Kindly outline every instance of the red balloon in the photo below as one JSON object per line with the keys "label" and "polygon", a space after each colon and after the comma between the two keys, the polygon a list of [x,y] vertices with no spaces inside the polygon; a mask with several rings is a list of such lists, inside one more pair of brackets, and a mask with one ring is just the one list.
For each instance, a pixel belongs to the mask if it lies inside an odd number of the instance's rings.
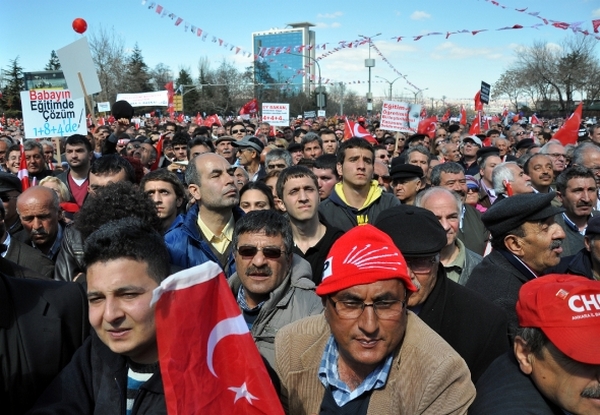
{"label": "red balloon", "polygon": [[75,32],[82,34],[87,30],[87,23],[84,19],[80,18],[77,18],[73,20],[72,26]]}

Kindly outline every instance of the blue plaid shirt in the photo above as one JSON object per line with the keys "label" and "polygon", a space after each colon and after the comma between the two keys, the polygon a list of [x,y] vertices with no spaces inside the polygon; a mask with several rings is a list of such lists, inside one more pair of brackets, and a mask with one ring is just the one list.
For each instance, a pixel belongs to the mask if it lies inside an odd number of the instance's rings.
{"label": "blue plaid shirt", "polygon": [[366,392],[384,387],[386,383],[391,367],[393,359],[393,354],[390,354],[381,365],[368,375],[360,385],[355,390],[351,391],[345,383],[339,378],[338,363],[337,365],[339,354],[337,344],[332,335],[325,346],[318,374],[319,379],[325,388],[331,387],[331,391],[334,399],[340,408],[349,402],[357,398]]}

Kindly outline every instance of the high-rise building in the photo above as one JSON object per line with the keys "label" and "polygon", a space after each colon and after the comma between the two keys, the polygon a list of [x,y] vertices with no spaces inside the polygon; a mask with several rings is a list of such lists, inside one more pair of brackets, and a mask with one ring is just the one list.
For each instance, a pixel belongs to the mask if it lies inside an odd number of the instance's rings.
{"label": "high-rise building", "polygon": [[[315,25],[305,22],[288,24],[285,29],[272,29],[265,31],[252,33],[253,54],[260,57],[254,61],[254,84],[272,85],[278,88],[288,85],[298,91],[302,90],[309,93],[317,83],[317,73],[314,62],[315,56],[315,32],[309,28]],[[301,70],[305,71],[305,76],[297,73]],[[311,78],[316,81],[311,83]],[[308,49],[308,45],[313,46]],[[306,47],[297,49],[301,46]]]}

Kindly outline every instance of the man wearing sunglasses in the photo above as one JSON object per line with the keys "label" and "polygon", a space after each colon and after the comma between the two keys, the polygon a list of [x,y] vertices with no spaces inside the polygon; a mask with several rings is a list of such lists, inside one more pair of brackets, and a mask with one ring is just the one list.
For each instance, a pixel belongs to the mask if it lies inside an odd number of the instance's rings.
{"label": "man wearing sunglasses", "polygon": [[476,395],[465,361],[440,337],[406,307],[417,290],[411,279],[405,259],[390,237],[370,224],[352,228],[334,243],[325,262],[323,280],[316,290],[324,305],[324,315],[308,317],[284,327],[275,337],[276,367],[281,383],[281,400],[288,413],[405,414],[464,414]]}
{"label": "man wearing sunglasses", "polygon": [[238,122],[234,122],[231,127],[231,136],[237,141],[241,140],[247,133],[246,128],[243,122],[239,121]]}
{"label": "man wearing sunglasses", "polygon": [[274,343],[275,335],[280,328],[301,318],[321,313],[323,308],[321,302],[314,292],[315,285],[312,281],[312,271],[309,263],[293,252],[294,246],[292,231],[289,220],[274,210],[250,211],[236,223],[233,239],[236,268],[237,272],[231,276],[228,282],[239,305],[243,316],[262,356],[274,367]]}
{"label": "man wearing sunglasses", "polygon": [[502,309],[448,278],[444,267],[440,260],[440,254],[447,244],[447,235],[438,218],[431,211],[414,206],[402,205],[387,210],[381,213],[374,225],[390,236],[396,246],[405,257],[410,278],[418,290],[407,300],[407,307],[452,346],[465,361],[471,373],[471,378],[474,384],[479,377],[496,358],[508,350],[507,318]]}

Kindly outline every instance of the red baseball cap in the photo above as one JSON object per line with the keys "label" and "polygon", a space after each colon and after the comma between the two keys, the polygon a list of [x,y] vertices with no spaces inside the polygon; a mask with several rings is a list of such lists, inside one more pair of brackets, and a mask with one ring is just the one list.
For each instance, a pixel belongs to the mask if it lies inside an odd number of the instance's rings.
{"label": "red baseball cap", "polygon": [[539,328],[560,351],[572,359],[582,363],[598,365],[600,361],[599,345],[600,341],[600,281],[591,280],[580,276],[557,274],[550,274],[527,282],[520,289],[516,310],[520,326]]}
{"label": "red baseball cap", "polygon": [[324,296],[358,285],[368,284],[383,280],[400,279],[408,291],[418,291],[412,282],[403,256],[389,236],[375,227],[369,224],[355,227],[348,231],[334,243],[329,252],[328,259],[324,262],[323,280],[316,289],[316,295]]}

